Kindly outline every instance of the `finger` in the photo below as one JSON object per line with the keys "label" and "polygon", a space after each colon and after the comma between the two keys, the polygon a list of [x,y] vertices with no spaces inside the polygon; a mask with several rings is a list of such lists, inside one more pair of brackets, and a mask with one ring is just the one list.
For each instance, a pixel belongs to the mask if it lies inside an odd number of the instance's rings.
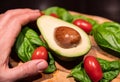
{"label": "finger", "polygon": [[14,81],[15,80],[29,76],[33,74],[38,73],[39,70],[41,72],[46,69],[48,65],[46,61],[44,60],[33,60],[28,62],[27,62],[21,65],[11,69],[8,75],[10,75],[10,79],[11,77]]}
{"label": "finger", "polygon": [[[18,34],[21,29],[21,25],[22,26],[26,24],[31,21],[36,20],[40,15],[40,14],[39,10],[33,10],[35,11],[30,12],[32,11],[28,12],[24,12],[24,14],[16,15],[13,17],[12,16],[12,21],[10,20],[8,21],[8,25],[12,25],[10,26],[12,27],[8,26],[8,29],[7,29],[9,33],[12,33],[10,34],[17,36],[15,35],[19,35]],[[13,32],[13,30],[14,30],[14,31]]]}
{"label": "finger", "polygon": [[[11,11],[7,12],[7,14],[6,15],[4,14],[6,16],[4,19],[3,13],[2,15],[3,16],[3,20],[1,19],[3,21],[0,21],[0,28],[2,28],[2,31],[0,33],[1,36],[0,37],[1,37],[1,43],[0,43],[0,47],[2,47],[2,49],[0,53],[3,54],[2,56],[5,56],[0,58],[5,58],[4,60],[6,60],[6,58],[8,58],[7,56],[9,56],[9,54],[11,50],[11,48],[13,45],[16,38],[21,29],[21,25],[23,25],[33,20],[37,19],[37,17],[39,17],[40,13],[39,13],[39,10],[31,10],[31,9],[18,9],[18,10],[11,10]],[[11,19],[8,19],[12,15],[12,18]],[[10,16],[7,17],[6,15],[9,15],[10,14]],[[9,43],[9,44],[5,44],[5,43]],[[14,11],[14,13],[11,12]],[[17,13],[19,13],[17,14]],[[18,14],[20,14],[18,15]],[[6,52],[5,52],[6,51]],[[4,62],[4,61],[3,62]]]}
{"label": "finger", "polygon": [[24,14],[27,14],[28,12],[28,14],[33,12],[34,13],[40,10],[25,9],[15,9],[13,10],[9,10],[5,12],[5,13],[0,16],[0,20],[1,24],[7,24],[5,23],[9,24],[7,23],[13,21],[14,18],[18,19],[17,18],[18,16],[23,15],[22,19],[23,17],[24,19]]}
{"label": "finger", "polygon": [[30,12],[31,10],[31,12],[35,10],[27,8],[22,9],[24,8],[20,9],[14,9],[8,10],[4,13],[7,14],[16,15],[17,14],[21,14],[25,12]]}
{"label": "finger", "polygon": [[17,20],[16,22],[20,23],[18,24],[24,25],[31,21],[33,21],[37,19],[40,15],[40,11],[38,10],[33,11],[35,12],[28,12],[24,14],[22,14],[18,16],[14,17],[16,18],[17,17],[16,21]]}
{"label": "finger", "polygon": [[6,22],[8,24],[10,22],[15,20],[12,19],[16,18],[17,20],[17,16],[22,15],[24,15],[26,13],[35,12],[36,10],[29,9],[25,8],[27,9],[15,9],[6,11],[4,14],[1,14],[0,19],[1,24],[6,25]]}

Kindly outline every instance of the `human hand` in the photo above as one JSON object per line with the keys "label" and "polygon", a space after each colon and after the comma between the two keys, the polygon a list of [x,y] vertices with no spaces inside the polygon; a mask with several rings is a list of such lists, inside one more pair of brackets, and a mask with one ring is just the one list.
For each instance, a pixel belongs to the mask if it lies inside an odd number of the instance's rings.
{"label": "human hand", "polygon": [[9,10],[6,12],[0,15],[0,49],[1,47],[0,52],[0,82],[11,82],[21,78],[26,77],[33,74],[39,72],[37,71],[41,71],[41,72],[46,68],[47,68],[48,65],[46,61],[44,60],[32,60],[21,65],[17,66],[13,68],[9,68],[8,64],[9,62],[9,57],[11,50],[11,49],[14,44],[15,40],[21,29],[21,27],[29,22],[37,19],[40,15],[39,10],[25,9],[16,9],[12,10]]}

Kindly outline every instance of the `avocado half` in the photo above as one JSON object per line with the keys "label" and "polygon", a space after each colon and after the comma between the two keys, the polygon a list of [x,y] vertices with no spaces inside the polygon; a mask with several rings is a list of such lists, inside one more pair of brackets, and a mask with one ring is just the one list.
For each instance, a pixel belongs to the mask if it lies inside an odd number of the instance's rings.
{"label": "avocado half", "polygon": [[[64,59],[69,61],[69,58],[71,61],[71,59],[79,57],[86,54],[89,50],[90,50],[91,46],[90,40],[88,36],[83,30],[76,26],[70,23],[66,22],[62,20],[51,16],[44,15],[40,17],[37,19],[37,25],[44,39],[48,45],[48,46],[52,51],[56,53],[55,55],[59,58],[64,60]],[[81,41],[80,42],[77,46],[70,48],[64,48],[60,46],[56,43],[54,35],[55,31],[56,28],[61,26],[64,26],[69,27],[75,30],[79,33],[81,37]]]}

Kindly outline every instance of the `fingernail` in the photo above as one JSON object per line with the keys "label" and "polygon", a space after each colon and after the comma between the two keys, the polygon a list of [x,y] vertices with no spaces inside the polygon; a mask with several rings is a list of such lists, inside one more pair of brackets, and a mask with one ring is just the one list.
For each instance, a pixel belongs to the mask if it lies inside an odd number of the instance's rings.
{"label": "fingernail", "polygon": [[45,60],[40,62],[37,64],[37,67],[40,72],[41,71],[45,70],[46,69],[48,65],[46,61]]}

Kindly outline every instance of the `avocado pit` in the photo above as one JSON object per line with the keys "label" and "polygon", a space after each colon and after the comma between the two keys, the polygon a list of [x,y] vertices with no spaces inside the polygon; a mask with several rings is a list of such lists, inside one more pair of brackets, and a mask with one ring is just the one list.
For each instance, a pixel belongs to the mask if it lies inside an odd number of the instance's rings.
{"label": "avocado pit", "polygon": [[81,37],[79,33],[74,29],[66,26],[60,26],[56,28],[54,34],[55,40],[58,45],[63,48],[70,48],[75,47],[80,43]]}

